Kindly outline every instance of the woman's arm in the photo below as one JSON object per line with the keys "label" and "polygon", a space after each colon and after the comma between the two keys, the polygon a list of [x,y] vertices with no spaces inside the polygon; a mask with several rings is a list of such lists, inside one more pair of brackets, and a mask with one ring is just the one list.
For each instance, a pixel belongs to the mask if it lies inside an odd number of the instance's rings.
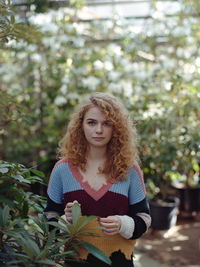
{"label": "woman's arm", "polygon": [[44,213],[48,220],[56,219],[54,218],[59,215],[60,216],[62,216],[64,213],[64,205],[62,204],[57,203],[52,200],[51,199],[47,194],[47,205],[45,209],[44,208]]}

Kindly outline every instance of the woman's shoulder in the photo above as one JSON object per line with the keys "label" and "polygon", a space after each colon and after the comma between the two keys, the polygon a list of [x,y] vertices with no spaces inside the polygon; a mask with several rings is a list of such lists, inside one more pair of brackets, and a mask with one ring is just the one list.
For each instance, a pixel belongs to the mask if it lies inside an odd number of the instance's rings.
{"label": "woman's shoulder", "polygon": [[143,172],[141,168],[139,163],[138,162],[134,162],[129,168],[131,170],[137,173],[138,176],[142,179],[143,179]]}
{"label": "woman's shoulder", "polygon": [[134,164],[133,162],[129,168],[130,169],[135,170],[139,175],[143,176],[143,174],[140,164],[138,162],[134,162]]}
{"label": "woman's shoulder", "polygon": [[130,169],[132,170],[132,175],[130,175],[130,179],[133,184],[136,182],[137,183],[138,181],[140,185],[142,185],[143,190],[146,195],[146,191],[144,181],[143,171],[142,171],[140,166],[139,163],[135,162],[137,163],[134,163]]}
{"label": "woman's shoulder", "polygon": [[55,164],[55,165],[59,165],[63,163],[68,163],[70,161],[66,158],[60,158]]}
{"label": "woman's shoulder", "polygon": [[58,169],[68,166],[69,162],[70,161],[66,158],[62,158],[60,159],[55,163],[54,168],[54,169],[57,168],[55,169],[60,168]]}

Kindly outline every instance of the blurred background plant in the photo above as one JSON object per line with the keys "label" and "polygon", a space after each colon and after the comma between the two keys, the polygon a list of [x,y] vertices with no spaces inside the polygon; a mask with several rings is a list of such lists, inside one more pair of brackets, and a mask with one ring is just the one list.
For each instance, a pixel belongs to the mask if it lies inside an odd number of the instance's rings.
{"label": "blurred background plant", "polygon": [[39,31],[35,25],[28,24],[27,21],[21,20],[20,18],[20,14],[17,10],[12,4],[16,1],[7,0],[1,0],[0,3],[0,45],[3,45],[2,46],[7,43],[11,40],[21,40],[34,42],[33,37],[34,35],[34,39],[40,39],[41,35],[40,31]]}
{"label": "blurred background plant", "polygon": [[20,37],[8,34],[1,48],[0,69],[0,86],[1,96],[0,100],[1,116],[1,158],[14,162],[19,162],[31,168],[34,167],[46,173],[47,178],[56,160],[57,144],[65,130],[71,113],[76,105],[88,94],[95,91],[108,91],[121,98],[129,110],[133,120],[138,129],[140,137],[140,149],[142,162],[148,194],[151,198],[157,194],[166,195],[171,191],[171,184],[180,180],[185,180],[186,184],[199,186],[199,147],[200,115],[199,111],[200,85],[199,73],[200,65],[200,42],[199,3],[192,1],[173,1],[176,5],[174,13],[170,13],[170,8],[165,8],[163,1],[148,1],[150,9],[150,15],[144,18],[140,24],[136,18],[127,18],[121,17],[115,13],[113,17],[102,19],[87,10],[84,1],[71,1],[67,7],[52,6],[46,1],[28,1],[28,11],[20,16],[14,13],[15,20],[10,12],[11,7],[3,9],[4,17],[8,17],[7,23],[16,27],[16,23],[25,23],[28,28],[36,30],[27,38],[23,38],[25,33]]}

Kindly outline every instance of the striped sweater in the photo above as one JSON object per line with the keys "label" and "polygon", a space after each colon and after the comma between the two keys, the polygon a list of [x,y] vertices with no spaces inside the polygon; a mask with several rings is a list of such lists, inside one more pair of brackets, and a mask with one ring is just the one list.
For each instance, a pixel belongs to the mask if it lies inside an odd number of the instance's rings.
{"label": "striped sweater", "polygon": [[[127,264],[131,264],[134,244],[136,239],[140,237],[146,231],[150,225],[149,209],[147,203],[145,195],[145,189],[141,169],[136,165],[128,169],[127,178],[125,181],[120,181],[113,183],[108,182],[97,191],[91,188],[89,184],[83,180],[83,178],[77,167],[73,165],[70,161],[63,159],[56,163],[52,171],[47,192],[48,197],[47,206],[45,209],[45,214],[55,212],[62,216],[66,203],[76,200],[81,204],[82,215],[88,216],[93,215],[100,217],[105,217],[113,215],[118,215],[122,218],[128,216],[133,219],[134,227],[132,226],[133,231],[131,237],[127,239],[120,234],[96,239],[92,238],[87,241],[92,243],[112,258],[116,253],[120,254],[124,261],[122,266],[134,266]],[[84,259],[89,258],[86,251],[80,251],[80,257]],[[98,226],[98,220],[93,224]],[[100,229],[99,234],[104,235]],[[119,264],[119,256],[117,262]]]}

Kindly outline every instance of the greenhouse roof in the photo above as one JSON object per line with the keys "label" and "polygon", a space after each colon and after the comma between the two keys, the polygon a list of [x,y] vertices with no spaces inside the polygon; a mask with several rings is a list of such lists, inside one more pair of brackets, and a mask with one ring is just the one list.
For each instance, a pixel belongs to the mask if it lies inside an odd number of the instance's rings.
{"label": "greenhouse roof", "polygon": [[[175,14],[180,11],[181,6],[179,1],[173,0],[158,0],[156,1],[148,0],[93,0],[87,0],[85,8],[88,10],[85,14],[88,14],[88,17],[84,19],[104,19],[112,17],[115,15],[126,18],[131,19],[147,19],[152,17],[152,8],[157,8],[158,12],[156,15],[154,11],[154,16],[159,16],[159,11],[167,15],[171,15]],[[65,7],[69,6],[69,1],[55,0],[48,0],[49,7],[54,8]],[[24,7],[22,6],[30,6],[27,0],[13,0],[13,5]]]}

